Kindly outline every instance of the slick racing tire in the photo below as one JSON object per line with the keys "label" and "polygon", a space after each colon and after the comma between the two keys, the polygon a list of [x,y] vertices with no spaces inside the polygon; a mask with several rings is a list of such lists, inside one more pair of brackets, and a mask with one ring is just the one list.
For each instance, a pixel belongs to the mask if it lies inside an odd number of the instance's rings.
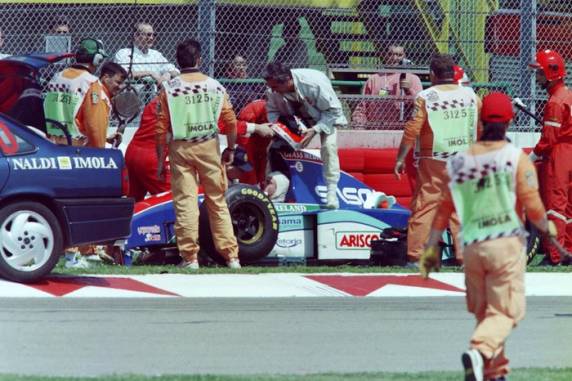
{"label": "slick racing tire", "polygon": [[0,277],[13,281],[25,283],[34,282],[51,272],[63,251],[63,238],[60,224],[50,209],[40,203],[21,201],[2,206],[0,210]]}
{"label": "slick racing tire", "polygon": [[[225,195],[230,213],[235,235],[237,239],[239,248],[239,258],[242,264],[249,264],[267,256],[275,245],[277,240],[279,223],[276,211],[272,202],[262,191],[255,187],[242,184],[230,186]],[[200,207],[199,236],[201,248],[217,263],[224,265],[226,260],[216,251],[212,237],[206,205],[203,201]]]}
{"label": "slick racing tire", "polygon": [[530,264],[533,260],[539,249],[540,248],[541,240],[540,234],[534,225],[533,226],[528,220],[526,223],[526,229],[529,235],[526,240],[526,250],[527,264]]}

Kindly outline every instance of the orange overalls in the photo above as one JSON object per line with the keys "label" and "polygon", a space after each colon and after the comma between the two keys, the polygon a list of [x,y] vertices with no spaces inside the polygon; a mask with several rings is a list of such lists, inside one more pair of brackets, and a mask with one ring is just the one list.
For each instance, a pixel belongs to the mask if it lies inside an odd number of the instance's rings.
{"label": "orange overalls", "polygon": [[[524,318],[525,310],[524,276],[526,261],[524,237],[516,236],[501,237],[470,244],[463,249],[467,310],[476,316],[477,325],[470,341],[470,347],[476,349],[484,356],[485,379],[493,379],[509,373],[508,361],[504,353],[504,344],[509,335],[518,322]],[[525,153],[520,153],[516,169],[516,211],[521,220],[524,220],[522,210],[526,210],[526,216],[533,221],[539,221],[546,215],[538,190],[538,184],[535,167]],[[450,189],[446,188],[431,229],[445,230],[455,209]],[[471,147],[470,153],[475,156],[499,150],[508,144],[504,141],[496,142],[479,142]],[[447,175],[446,182],[450,181]]]}

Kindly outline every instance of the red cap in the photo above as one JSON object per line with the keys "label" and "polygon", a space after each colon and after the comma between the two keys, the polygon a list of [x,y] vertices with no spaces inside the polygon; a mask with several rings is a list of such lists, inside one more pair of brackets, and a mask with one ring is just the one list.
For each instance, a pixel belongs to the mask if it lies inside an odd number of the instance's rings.
{"label": "red cap", "polygon": [[514,118],[514,112],[512,103],[510,97],[503,93],[499,92],[492,92],[484,97],[482,103],[481,116],[482,122],[499,123],[507,123]]}

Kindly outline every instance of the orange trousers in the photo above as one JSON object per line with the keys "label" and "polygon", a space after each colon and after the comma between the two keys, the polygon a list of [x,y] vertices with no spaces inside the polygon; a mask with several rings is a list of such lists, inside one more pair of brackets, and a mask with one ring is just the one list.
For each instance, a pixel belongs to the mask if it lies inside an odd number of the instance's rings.
{"label": "orange trousers", "polygon": [[171,185],[176,216],[175,231],[177,242],[181,257],[188,262],[197,260],[199,249],[199,209],[197,192],[199,183],[203,186],[205,198],[204,202],[207,208],[212,235],[212,237],[203,237],[203,239],[213,239],[215,247],[218,253],[228,260],[238,257],[238,247],[225,197],[227,186],[226,175],[221,160],[219,149],[218,139],[211,139],[205,142],[195,143],[173,140],[169,146],[169,155],[171,166]]}
{"label": "orange trousers", "polygon": [[466,247],[463,252],[465,272],[467,310],[475,315],[477,324],[470,341],[471,348],[477,349],[485,359],[485,379],[496,378],[509,373],[508,362],[504,352],[505,341],[517,323],[524,318],[525,309],[524,277],[526,262],[524,239],[518,237],[507,237],[473,244]]}
{"label": "orange trousers", "polygon": [[[416,187],[411,204],[412,214],[408,223],[407,250],[407,257],[410,262],[418,262],[428,238],[432,223],[437,213],[441,197],[448,188],[446,168],[446,162],[437,160],[423,158],[419,160],[417,171]],[[459,234],[460,226],[457,214],[453,213],[449,223],[454,239],[455,255],[458,262],[462,264],[461,243],[459,240]]]}

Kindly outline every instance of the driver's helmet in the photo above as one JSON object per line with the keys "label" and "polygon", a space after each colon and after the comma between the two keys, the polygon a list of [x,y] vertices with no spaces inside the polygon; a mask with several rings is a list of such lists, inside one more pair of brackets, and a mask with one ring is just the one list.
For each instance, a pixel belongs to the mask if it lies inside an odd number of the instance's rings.
{"label": "driver's helmet", "polygon": [[248,156],[246,151],[243,147],[239,146],[236,146],[234,154],[234,159],[232,163],[232,166],[237,168],[241,170],[241,171],[248,172],[253,170],[253,168],[251,164],[250,164],[248,160]]}
{"label": "driver's helmet", "polygon": [[301,148],[299,144],[303,137],[302,134],[307,128],[304,124],[301,119],[295,116],[287,116],[289,117],[280,116],[278,122],[271,125],[271,127],[277,137],[288,144],[288,146],[294,150],[298,150]]}

